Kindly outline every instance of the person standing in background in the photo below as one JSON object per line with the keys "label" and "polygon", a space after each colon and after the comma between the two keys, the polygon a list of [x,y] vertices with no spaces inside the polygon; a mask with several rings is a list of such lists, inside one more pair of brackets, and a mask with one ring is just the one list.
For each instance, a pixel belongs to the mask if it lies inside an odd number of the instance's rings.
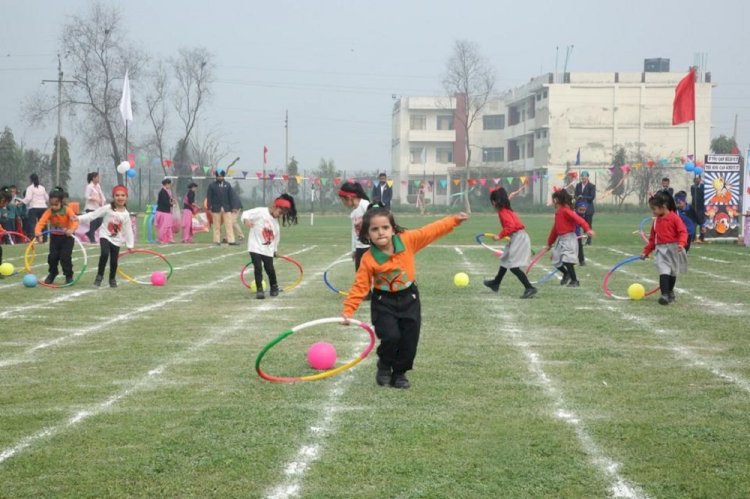
{"label": "person standing in background", "polygon": [[[581,174],[581,179],[575,188],[575,202],[582,201],[586,203],[584,213],[580,215],[588,223],[590,227],[593,227],[594,203],[596,196],[596,185],[590,182],[589,172],[584,170]],[[591,244],[591,238],[589,236],[586,242],[587,246]],[[583,240],[579,239],[581,246]]]}
{"label": "person standing in background", "polygon": [[229,245],[237,245],[234,235],[233,226],[233,211],[232,202],[234,195],[232,186],[224,180],[226,173],[223,169],[217,169],[215,173],[216,181],[210,184],[208,188],[206,197],[207,207],[211,214],[213,229],[213,241],[215,245],[221,246],[221,224],[225,226],[226,238]]}
{"label": "person standing in background", "polygon": [[[98,172],[89,172],[87,175],[87,185],[85,191],[85,202],[84,209],[85,213],[90,213],[104,206],[107,201],[100,185],[100,177]],[[90,243],[96,243],[96,232],[102,224],[102,218],[97,218],[90,221],[89,229],[86,233]]]}
{"label": "person standing in background", "polygon": [[698,226],[696,229],[697,235],[695,242],[699,244],[704,242],[705,235],[703,227],[705,220],[705,187],[701,175],[696,175],[694,178],[694,182],[690,189],[691,197],[691,205],[695,213]]}
{"label": "person standing in background", "polygon": [[[49,195],[44,187],[40,183],[37,173],[32,173],[29,178],[31,183],[27,188],[22,202],[27,208],[27,223],[25,229],[26,234],[30,237],[34,233],[38,220],[48,207],[49,199]],[[44,235],[43,241],[47,242],[47,237]]]}
{"label": "person standing in background", "polygon": [[373,189],[371,199],[371,203],[378,203],[388,210],[390,211],[392,198],[392,188],[388,186],[386,173],[381,173],[379,176],[379,183],[374,186]]}
{"label": "person standing in background", "polygon": [[194,234],[192,225],[193,215],[198,213],[200,209],[199,208],[195,201],[195,195],[198,185],[194,182],[192,182],[187,186],[188,190],[183,198],[182,215],[182,243],[194,243],[193,236]]}

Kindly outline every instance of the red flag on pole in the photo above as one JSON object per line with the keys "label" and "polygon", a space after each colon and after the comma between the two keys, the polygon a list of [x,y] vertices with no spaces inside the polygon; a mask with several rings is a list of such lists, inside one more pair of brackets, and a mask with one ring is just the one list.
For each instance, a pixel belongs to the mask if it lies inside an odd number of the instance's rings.
{"label": "red flag on pole", "polygon": [[695,80],[696,68],[692,67],[689,72],[679,83],[676,88],[673,106],[673,113],[672,124],[677,125],[686,122],[695,120]]}
{"label": "red flag on pole", "polygon": [[268,148],[265,146],[264,145],[263,152],[263,163],[266,164],[267,164],[267,158]]}

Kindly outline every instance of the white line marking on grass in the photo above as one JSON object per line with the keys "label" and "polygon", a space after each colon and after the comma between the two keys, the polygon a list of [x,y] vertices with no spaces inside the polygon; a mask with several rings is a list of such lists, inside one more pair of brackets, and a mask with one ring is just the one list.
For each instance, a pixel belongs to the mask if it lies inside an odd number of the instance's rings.
{"label": "white line marking on grass", "polygon": [[264,496],[269,499],[286,499],[296,497],[300,494],[305,473],[321,455],[325,438],[335,431],[336,416],[343,408],[338,401],[345,392],[344,385],[354,378],[348,372],[335,380],[326,397],[321,416],[308,429],[308,435],[292,459],[283,468],[284,479],[281,483],[275,486]]}
{"label": "white line marking on grass", "polygon": [[[322,452],[325,438],[335,431],[335,416],[344,408],[339,405],[339,400],[345,392],[345,387],[353,378],[351,372],[340,374],[333,383],[323,404],[321,416],[308,429],[307,437],[294,456],[283,468],[284,479],[281,483],[271,488],[265,497],[269,499],[287,499],[296,497],[300,494],[305,473],[319,457]],[[322,276],[323,272],[318,272],[315,276]],[[345,253],[341,258],[350,253]]]}
{"label": "white line marking on grass", "polygon": [[711,278],[719,281],[742,286],[750,286],[750,283],[745,281],[740,281],[722,276],[706,271],[697,270],[693,268],[689,268],[689,272],[701,275],[705,275]]}
{"label": "white line marking on grass", "polygon": [[[171,366],[184,363],[188,355],[192,354],[210,344],[233,332],[240,330],[245,327],[247,321],[253,321],[252,316],[228,326],[223,326],[215,328],[213,333],[189,346],[182,354],[176,355],[170,360],[148,371],[147,374],[134,383],[128,388],[109,397],[103,402],[93,405],[85,410],[79,411],[63,423],[43,429],[31,435],[22,438],[15,444],[2,450],[0,454],[0,464],[28,448],[37,441],[53,436],[90,418],[98,415],[126,397],[138,391],[152,387],[166,370]],[[206,290],[236,275],[232,274],[219,280],[204,286],[200,289]],[[269,303],[256,308],[264,311],[274,309],[273,304]],[[305,248],[295,253],[299,253],[313,248]]]}
{"label": "white line marking on grass", "polygon": [[707,370],[719,378],[735,385],[744,391],[750,393],[750,381],[739,375],[726,372],[713,363],[691,349],[683,345],[670,341],[669,337],[675,337],[679,335],[672,330],[656,326],[649,320],[640,316],[625,312],[616,306],[613,302],[601,298],[597,300],[602,304],[605,309],[618,314],[625,320],[631,323],[637,324],[647,331],[651,331],[661,338],[667,348],[675,354],[679,358],[686,360],[692,365],[702,369]]}
{"label": "white line marking on grass", "polygon": [[512,318],[509,314],[501,313],[500,318],[506,325],[505,329],[510,335],[513,340],[513,345],[520,349],[527,359],[531,372],[535,374],[546,393],[554,402],[556,410],[554,416],[570,425],[574,430],[583,449],[590,457],[596,466],[611,480],[610,489],[613,497],[634,498],[647,497],[634,486],[630,484],[617,472],[621,465],[605,455],[589,434],[579,416],[567,407],[567,403],[559,390],[543,370],[539,355],[530,348],[529,344],[522,340],[519,334],[523,332],[511,325]]}
{"label": "white line marking on grass", "polygon": [[153,385],[153,380],[161,375],[166,365],[151,370],[142,378],[132,386],[110,397],[103,402],[93,406],[86,410],[80,411],[75,414],[62,424],[46,428],[34,434],[24,437],[14,445],[3,450],[0,454],[0,463],[1,463],[30,447],[35,442],[55,435],[88,419],[89,417],[98,415],[116,403],[134,392]]}
{"label": "white line marking on grass", "polygon": [[[745,304],[739,303],[732,304],[713,300],[697,294],[682,287],[676,287],[676,291],[686,296],[690,296],[700,302],[701,306],[711,313],[722,315],[744,316],[749,314],[745,309]],[[652,284],[658,284],[658,281],[644,276],[638,273],[621,268],[617,272],[622,274],[636,277],[641,281]],[[586,261],[591,263],[598,267],[609,271],[612,267],[597,262],[586,256]],[[614,252],[619,253],[619,250],[609,249]]]}
{"label": "white line marking on grass", "polygon": [[[23,312],[34,309],[43,308],[65,302],[72,299],[91,293],[99,291],[93,288],[84,290],[73,292],[51,300],[46,300],[9,309],[0,313],[0,318],[6,318],[10,316],[14,313]],[[236,252],[215,257],[208,260],[203,260],[182,266],[176,267],[173,270],[181,270],[201,265],[222,259],[229,256],[233,256],[246,252]],[[136,278],[144,278],[145,276],[136,276]]]}
{"label": "white line marking on grass", "polygon": [[[647,497],[642,491],[627,482],[618,472],[621,465],[606,455],[589,434],[581,418],[569,408],[561,391],[544,371],[540,357],[523,338],[525,332],[516,325],[515,317],[500,307],[498,300],[493,299],[488,301],[496,312],[504,331],[511,341],[510,343],[526,357],[529,369],[536,376],[538,383],[553,402],[555,407],[555,417],[569,424],[573,429],[582,447],[593,463],[610,481],[610,490],[613,497],[635,499]],[[475,270],[473,264],[457,249],[456,251],[462,256],[465,266],[471,270]]]}
{"label": "white line marking on grass", "polygon": [[[28,349],[17,357],[0,360],[0,368],[11,366],[31,361],[31,358],[37,351],[57,346],[69,340],[82,337],[104,329],[123,320],[136,317],[146,312],[160,308],[166,304],[183,300],[202,290],[236,277],[235,273],[207,285],[194,286],[185,291],[165,300],[140,307],[91,326],[83,328],[74,328],[71,333],[38,344]],[[236,253],[230,253],[180,267],[177,269],[183,269],[199,265],[204,265],[211,262],[232,256],[236,256]],[[292,254],[297,254],[316,247],[312,245]],[[95,291],[96,290],[79,292],[81,294]]]}
{"label": "white line marking on grass", "polygon": [[694,254],[690,256],[696,257],[703,260],[716,263],[728,264],[735,263],[725,260],[723,260]]}

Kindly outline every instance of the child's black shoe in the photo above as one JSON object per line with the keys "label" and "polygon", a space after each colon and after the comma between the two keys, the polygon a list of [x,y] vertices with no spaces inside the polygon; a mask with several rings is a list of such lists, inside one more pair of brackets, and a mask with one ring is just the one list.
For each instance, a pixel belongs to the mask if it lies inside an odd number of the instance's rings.
{"label": "child's black shoe", "polygon": [[376,376],[376,383],[380,386],[386,386],[390,384],[392,377],[392,373],[391,368],[381,367],[379,363],[378,366]]}
{"label": "child's black shoe", "polygon": [[110,288],[116,288],[118,287],[117,282],[115,279],[111,279],[110,278],[109,283]]}
{"label": "child's black shoe", "polygon": [[65,284],[68,285],[72,284],[74,282],[74,278],[71,276],[66,276],[65,279]]}
{"label": "child's black shoe", "polygon": [[577,280],[573,281],[570,281],[567,287],[576,288],[580,287],[580,282]]}
{"label": "child's black shoe", "polygon": [[661,295],[659,299],[658,298],[658,303],[662,305],[667,305],[670,303],[668,295]]}
{"label": "child's black shoe", "polygon": [[669,292],[668,295],[668,299],[669,303],[673,303],[676,301],[676,297],[674,292]]}
{"label": "child's black shoe", "polygon": [[278,286],[271,286],[270,291],[270,293],[269,293],[271,297],[275,297],[279,295],[279,290]]}
{"label": "child's black shoe", "polygon": [[256,299],[263,299],[265,298],[265,294],[264,293],[262,290],[258,290],[256,293]]}
{"label": "child's black shoe", "polygon": [[411,385],[407,378],[406,378],[404,373],[394,373],[391,380],[391,386],[398,389],[409,389]]}
{"label": "child's black shoe", "polygon": [[523,294],[520,298],[523,299],[527,299],[532,297],[537,294],[538,291],[537,288],[532,287],[526,289]]}
{"label": "child's black shoe", "polygon": [[97,275],[93,283],[93,286],[98,287],[100,287],[103,280],[103,276],[101,275]]}
{"label": "child's black shoe", "polygon": [[570,278],[568,274],[564,274],[560,282],[560,286],[564,286],[570,282]]}
{"label": "child's black shoe", "polygon": [[56,276],[51,275],[53,274],[49,274],[45,277],[44,282],[46,284],[52,284],[54,281]]}
{"label": "child's black shoe", "polygon": [[495,282],[497,281],[491,279],[483,280],[483,284],[487,287],[491,289],[492,291],[497,292],[499,291],[499,284]]}

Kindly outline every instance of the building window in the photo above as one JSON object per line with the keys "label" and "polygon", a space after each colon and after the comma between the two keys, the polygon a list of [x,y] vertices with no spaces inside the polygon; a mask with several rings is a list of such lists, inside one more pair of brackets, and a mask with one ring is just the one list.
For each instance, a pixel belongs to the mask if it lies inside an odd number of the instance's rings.
{"label": "building window", "polygon": [[410,130],[426,130],[426,115],[410,115]]}
{"label": "building window", "polygon": [[423,164],[423,154],[424,148],[420,147],[411,147],[410,150],[410,164]]}
{"label": "building window", "polygon": [[529,158],[533,158],[534,156],[534,138],[532,134],[527,141],[527,152],[526,157]]}
{"label": "building window", "polygon": [[509,141],[508,145],[509,149],[508,161],[514,161],[520,159],[520,149],[518,145],[517,141]]}
{"label": "building window", "polygon": [[446,148],[436,148],[436,163],[446,164],[453,163],[453,148]]}
{"label": "building window", "polygon": [[504,147],[493,147],[491,148],[482,148],[482,154],[483,162],[500,162],[504,161]]}
{"label": "building window", "polygon": [[521,114],[520,110],[516,107],[511,107],[509,110],[509,125],[512,126],[518,124],[521,120]]}
{"label": "building window", "polygon": [[542,93],[542,97],[543,99],[547,99],[548,97],[548,90],[545,88]]}
{"label": "building window", "polygon": [[483,116],[483,129],[486,130],[505,129],[505,115],[487,115]]}
{"label": "building window", "polygon": [[453,115],[437,115],[437,130],[454,130],[454,120]]}

